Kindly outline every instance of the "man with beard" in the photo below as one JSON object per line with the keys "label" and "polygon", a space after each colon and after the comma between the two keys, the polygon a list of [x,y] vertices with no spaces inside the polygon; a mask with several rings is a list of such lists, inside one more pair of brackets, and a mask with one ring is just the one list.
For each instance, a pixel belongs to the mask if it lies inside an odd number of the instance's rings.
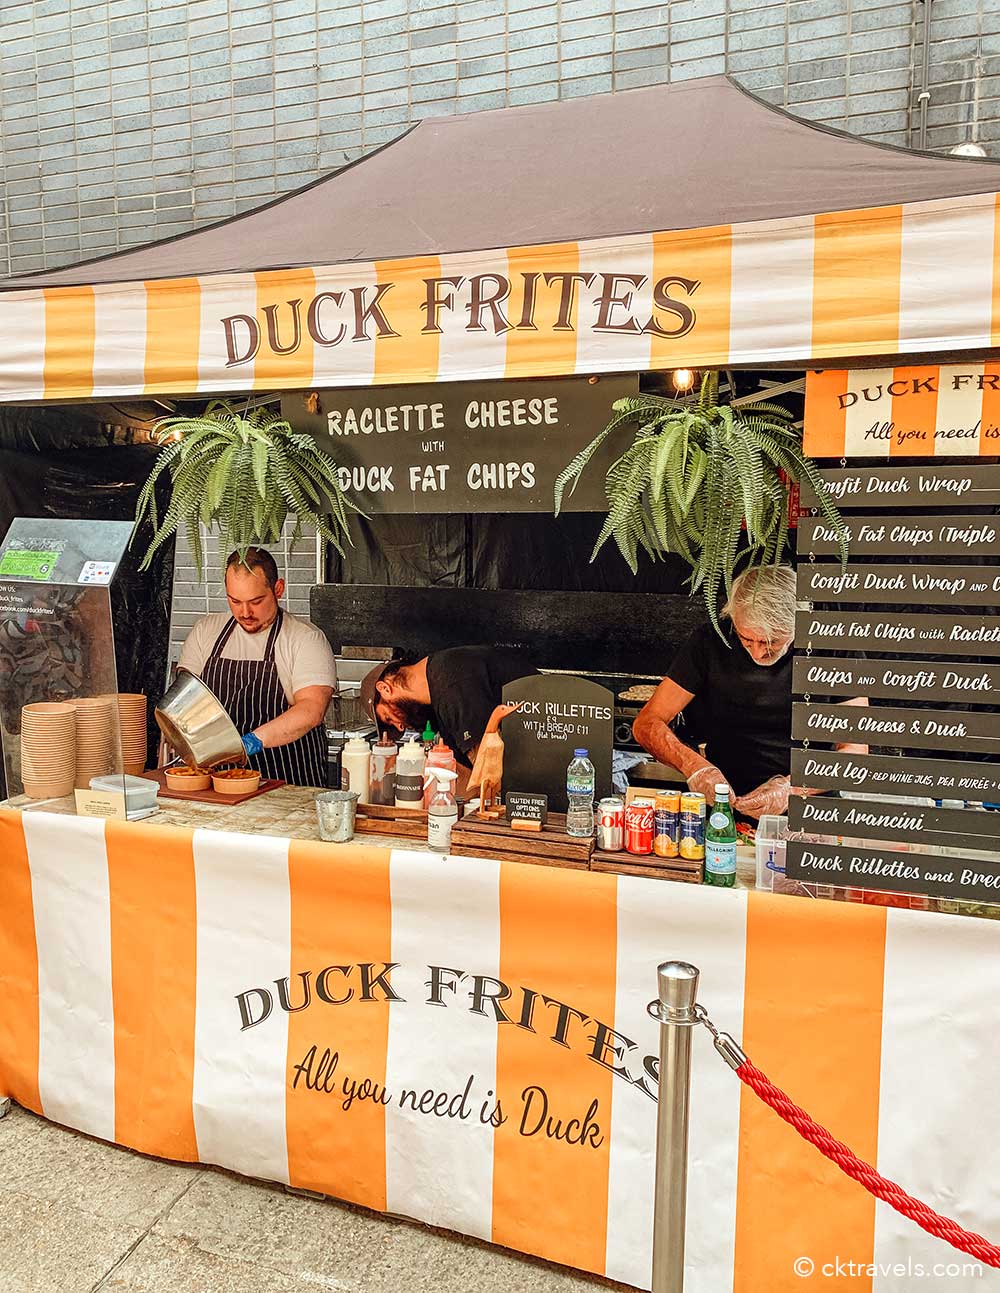
{"label": "man with beard", "polygon": [[371,670],[362,683],[360,699],[380,730],[398,736],[406,729],[420,731],[428,722],[453,751],[460,765],[471,770],[494,711],[501,705],[503,688],[508,682],[539,672],[519,649],[493,646],[464,646],[437,651],[411,664],[396,659]]}
{"label": "man with beard", "polygon": [[242,558],[234,551],[226,561],[225,586],[230,612],[203,616],[193,627],[182,649],[178,667],[200,676],[229,713],[240,733],[251,765],[267,777],[302,786],[325,786],[327,754],[323,720],[336,684],[336,661],[325,637],[318,627],[283,610],[279,603],[285,588],[272,555],[263,548],[250,547]]}
{"label": "man with beard", "polygon": [[[664,765],[674,767],[686,778],[689,789],[704,794],[709,804],[714,803],[716,785],[729,784],[735,809],[747,817],[786,813],[790,787],[792,688],[792,658],[796,605],[796,576],[790,566],[767,566],[746,570],[732,582],[731,594],[723,610],[723,638],[708,623],[692,633],[679,651],[658,688],[634,721],[633,730],[636,741]],[[697,726],[706,738],[704,754],[677,735],[671,726],[693,702],[697,708]],[[836,748],[853,753],[867,753],[866,745],[847,744]],[[868,704],[865,698],[857,698],[844,704]]]}

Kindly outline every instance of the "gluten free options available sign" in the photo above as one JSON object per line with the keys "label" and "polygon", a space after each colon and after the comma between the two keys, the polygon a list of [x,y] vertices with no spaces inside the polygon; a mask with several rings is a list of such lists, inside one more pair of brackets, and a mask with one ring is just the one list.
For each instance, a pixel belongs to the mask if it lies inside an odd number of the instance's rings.
{"label": "gluten free options available sign", "polygon": [[[281,413],[298,430],[308,432],[340,465],[341,488],[368,514],[552,512],[555,477],[610,420],[614,400],[638,393],[636,376],[544,379],[404,387],[380,387],[321,392],[319,413],[308,413],[302,393],[284,396]],[[575,492],[563,499],[567,511],[606,511],[605,472],[633,438],[634,426],[624,426],[601,445]]]}

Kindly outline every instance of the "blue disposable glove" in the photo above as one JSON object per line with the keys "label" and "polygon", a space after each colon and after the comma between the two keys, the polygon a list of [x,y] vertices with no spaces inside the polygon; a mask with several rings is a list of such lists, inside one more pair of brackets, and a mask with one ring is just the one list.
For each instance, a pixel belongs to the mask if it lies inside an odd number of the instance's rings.
{"label": "blue disposable glove", "polygon": [[253,756],[261,753],[264,747],[259,737],[254,732],[250,732],[242,736],[241,740],[245,751],[248,756]]}

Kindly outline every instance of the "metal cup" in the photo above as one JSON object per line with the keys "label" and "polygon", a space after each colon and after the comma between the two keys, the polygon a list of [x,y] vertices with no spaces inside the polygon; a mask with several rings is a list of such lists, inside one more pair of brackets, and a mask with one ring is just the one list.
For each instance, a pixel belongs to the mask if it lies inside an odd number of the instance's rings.
{"label": "metal cup", "polygon": [[330,842],[348,842],[353,838],[355,831],[356,808],[359,796],[357,791],[332,790],[316,795],[316,806],[320,836],[322,840]]}

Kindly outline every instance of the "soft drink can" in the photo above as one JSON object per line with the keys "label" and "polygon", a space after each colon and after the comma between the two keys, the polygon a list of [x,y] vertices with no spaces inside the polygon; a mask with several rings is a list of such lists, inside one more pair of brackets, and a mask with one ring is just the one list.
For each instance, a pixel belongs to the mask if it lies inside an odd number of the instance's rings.
{"label": "soft drink can", "polygon": [[625,808],[625,848],[629,853],[637,855],[647,855],[652,853],[655,809],[653,800],[636,800]]}
{"label": "soft drink can", "polygon": [[655,805],[653,853],[661,857],[677,857],[679,848],[680,792],[671,792],[657,794]]}
{"label": "soft drink can", "polygon": [[706,799],[704,795],[696,792],[685,792],[680,799],[680,837],[679,852],[681,857],[691,860],[703,860],[705,856],[705,835]]}
{"label": "soft drink can", "polygon": [[598,804],[597,847],[605,851],[621,851],[624,847],[624,802],[620,797],[612,796],[600,800]]}

